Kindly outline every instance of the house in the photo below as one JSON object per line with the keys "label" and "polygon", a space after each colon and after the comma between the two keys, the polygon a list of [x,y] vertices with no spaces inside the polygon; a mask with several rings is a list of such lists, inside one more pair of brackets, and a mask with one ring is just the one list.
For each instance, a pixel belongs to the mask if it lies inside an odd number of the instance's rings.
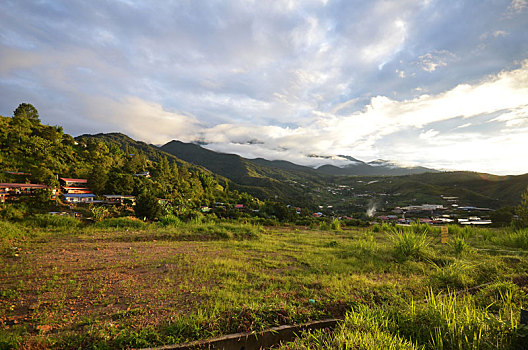
{"label": "house", "polygon": [[149,172],[150,171],[143,171],[143,172],[132,175],[135,176],[139,176],[137,177],[142,176],[148,178],[152,177],[151,176]]}
{"label": "house", "polygon": [[244,207],[244,205],[242,204],[236,204],[235,207],[235,209],[243,209]]}
{"label": "house", "polygon": [[64,178],[60,178],[59,181],[60,179],[61,186],[70,187],[78,187],[87,188],[87,186],[88,180],[86,179],[65,178]]}
{"label": "house", "polygon": [[21,197],[26,196],[31,196],[35,194],[37,190],[48,189],[51,191],[52,195],[51,199],[55,199],[56,189],[47,186],[42,184],[11,183],[0,183],[0,203],[4,203],[11,200],[16,200]]}
{"label": "house", "polygon": [[130,203],[135,206],[136,197],[135,196],[127,195],[104,195],[105,200],[107,203],[114,204],[119,204]]}
{"label": "house", "polygon": [[63,194],[64,200],[68,203],[92,203],[94,200],[95,196],[94,194],[76,193],[74,194]]}

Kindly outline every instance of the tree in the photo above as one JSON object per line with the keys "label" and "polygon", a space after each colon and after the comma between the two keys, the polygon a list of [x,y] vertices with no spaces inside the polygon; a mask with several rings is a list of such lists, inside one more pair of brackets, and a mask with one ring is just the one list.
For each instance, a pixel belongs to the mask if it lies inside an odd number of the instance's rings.
{"label": "tree", "polygon": [[92,170],[91,174],[88,178],[88,187],[92,190],[94,194],[99,195],[103,194],[108,180],[107,170],[101,165],[95,165]]}
{"label": "tree", "polygon": [[505,206],[491,213],[490,214],[490,218],[492,221],[492,226],[494,227],[498,227],[509,226],[512,222],[513,217],[514,213],[514,208],[509,206]]}
{"label": "tree", "polygon": [[162,212],[162,208],[157,199],[151,192],[145,191],[137,197],[136,204],[134,208],[135,214],[137,218],[143,219],[154,220],[160,216]]}
{"label": "tree", "polygon": [[40,122],[39,115],[39,114],[37,110],[32,104],[26,103],[21,103],[13,113],[13,117],[16,118],[23,118],[31,120],[31,121]]}
{"label": "tree", "polygon": [[516,226],[521,227],[528,227],[528,186],[527,189],[521,194],[521,198],[522,198],[521,202],[517,207],[515,211],[515,212],[518,217],[518,218],[515,223]]}

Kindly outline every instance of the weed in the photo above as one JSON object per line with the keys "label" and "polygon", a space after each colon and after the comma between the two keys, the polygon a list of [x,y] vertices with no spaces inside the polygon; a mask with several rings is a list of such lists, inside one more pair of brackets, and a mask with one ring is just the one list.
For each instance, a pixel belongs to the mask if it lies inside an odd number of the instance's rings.
{"label": "weed", "polygon": [[471,266],[467,264],[459,262],[456,262],[440,267],[434,264],[433,264],[435,271],[431,274],[430,279],[432,284],[436,287],[442,289],[458,289],[467,287],[473,284],[474,281],[470,274]]}
{"label": "weed", "polygon": [[41,228],[75,228],[80,226],[81,222],[77,219],[73,217],[69,216],[58,215],[42,214],[36,214],[26,219],[26,223],[31,226]]}
{"label": "weed", "polygon": [[108,218],[103,220],[99,222],[94,223],[93,227],[98,228],[123,228],[142,229],[147,228],[149,224],[133,217],[120,217],[116,218]]}
{"label": "weed", "polygon": [[331,230],[338,231],[342,230],[341,229],[341,224],[339,220],[339,219],[334,217],[331,222],[330,225]]}
{"label": "weed", "polygon": [[394,251],[395,255],[398,259],[403,260],[410,258],[419,258],[423,257],[425,249],[426,249],[430,242],[426,235],[426,232],[419,234],[409,231],[402,227],[398,227],[394,226],[392,235],[391,239],[394,245]]}
{"label": "weed", "polygon": [[450,247],[454,250],[455,255],[460,256],[469,250],[469,246],[466,242],[464,238],[460,236],[454,236],[449,243]]}

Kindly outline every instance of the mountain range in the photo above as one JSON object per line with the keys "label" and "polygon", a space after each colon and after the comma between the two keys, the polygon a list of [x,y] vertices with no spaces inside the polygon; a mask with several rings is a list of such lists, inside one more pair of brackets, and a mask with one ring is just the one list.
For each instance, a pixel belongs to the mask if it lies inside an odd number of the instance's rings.
{"label": "mountain range", "polygon": [[242,192],[246,192],[263,200],[276,200],[297,206],[312,208],[332,208],[336,211],[345,213],[361,211],[374,202],[386,207],[428,203],[444,203],[443,196],[456,196],[458,205],[498,208],[505,205],[517,205],[520,201],[520,194],[528,187],[528,174],[516,176],[500,176],[466,171],[446,172],[420,167],[408,168],[399,166],[395,163],[382,160],[366,163],[349,156],[337,156],[350,161],[346,165],[339,167],[332,165],[324,165],[316,168],[295,164],[284,160],[248,159],[235,154],[229,154],[212,151],[197,144],[178,141],[171,141],[159,147],[136,141],[123,134],[111,133],[109,134],[83,135],[79,138],[95,138],[103,142],[115,144],[122,148],[129,146],[139,149],[152,159],[167,157],[169,161],[184,161],[207,169],[221,178],[228,179],[230,188]]}

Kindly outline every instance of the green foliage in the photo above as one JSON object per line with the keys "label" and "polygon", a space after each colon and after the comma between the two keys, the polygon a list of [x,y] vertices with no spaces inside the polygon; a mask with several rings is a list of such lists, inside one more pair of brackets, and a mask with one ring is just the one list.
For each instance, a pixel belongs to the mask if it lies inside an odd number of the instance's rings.
{"label": "green foliage", "polygon": [[456,255],[459,256],[463,254],[468,251],[469,247],[464,238],[460,236],[453,236],[450,241],[449,244],[450,246],[453,250]]}
{"label": "green foliage", "polygon": [[492,222],[492,226],[495,227],[503,227],[508,226],[512,224],[513,216],[514,216],[515,208],[510,206],[506,206],[490,213],[490,218]]}
{"label": "green foliage", "polygon": [[249,239],[258,238],[262,230],[262,227],[254,225],[226,223],[211,223],[203,224],[196,223],[192,224],[188,224],[186,227],[190,234],[206,238],[219,239]]}
{"label": "green foliage", "polygon": [[158,218],[162,213],[161,206],[156,196],[155,196],[150,192],[145,192],[137,197],[136,202],[134,209],[136,217],[143,219],[154,220]]}
{"label": "green foliage", "polygon": [[341,224],[338,218],[332,218],[332,220],[330,224],[330,228],[335,231],[340,231],[341,229]]}
{"label": "green foliage", "polygon": [[102,228],[123,228],[138,229],[142,229],[147,228],[148,224],[142,221],[132,217],[119,217],[117,218],[108,218],[101,221],[95,223],[93,227]]}
{"label": "green foliage", "polygon": [[171,214],[169,214],[161,217],[160,217],[159,221],[160,225],[165,226],[180,226],[184,223],[178,217]]}
{"label": "green foliage", "polygon": [[472,266],[459,262],[453,262],[453,263],[442,266],[433,265],[435,270],[430,278],[432,285],[439,289],[448,290],[454,290],[467,287],[475,283],[471,272]]}
{"label": "green foliage", "polygon": [[[369,306],[361,304],[346,315],[345,319],[334,332],[322,331],[306,332],[293,343],[286,344],[279,349],[388,349],[506,349],[522,348],[524,339],[518,334],[519,314],[519,306],[514,303],[522,292],[511,288],[505,288],[506,291],[495,294],[486,289],[475,297],[470,294],[458,296],[451,292],[446,295],[436,295],[430,291],[425,302],[390,306]],[[501,311],[494,313],[489,310],[490,300],[501,305]],[[497,286],[491,289],[497,291]]]}
{"label": "green foliage", "polygon": [[102,220],[109,215],[109,211],[106,207],[102,206],[91,206],[90,210],[92,214],[93,219],[97,222]]}
{"label": "green foliage", "polygon": [[81,225],[81,222],[77,219],[73,217],[64,215],[37,214],[29,217],[24,221],[30,226],[41,228],[75,228]]}
{"label": "green foliage", "polygon": [[514,231],[508,231],[504,232],[499,236],[493,239],[496,242],[502,244],[508,247],[524,249],[528,249],[528,229],[518,229]]}
{"label": "green foliage", "polygon": [[16,109],[13,113],[13,117],[16,118],[22,118],[27,119],[33,121],[39,122],[39,114],[36,108],[31,104],[25,103],[21,103]]}
{"label": "green foliage", "polygon": [[423,257],[426,249],[430,242],[425,232],[419,233],[415,233],[415,229],[409,230],[405,227],[394,226],[392,229],[393,232],[391,238],[394,248],[394,253],[397,258],[401,260],[405,260],[411,258],[418,259]]}
{"label": "green foliage", "polygon": [[521,198],[522,198],[521,202],[517,207],[514,213],[518,216],[517,220],[514,221],[514,225],[519,228],[524,228],[528,227],[528,186],[525,191],[522,193]]}

